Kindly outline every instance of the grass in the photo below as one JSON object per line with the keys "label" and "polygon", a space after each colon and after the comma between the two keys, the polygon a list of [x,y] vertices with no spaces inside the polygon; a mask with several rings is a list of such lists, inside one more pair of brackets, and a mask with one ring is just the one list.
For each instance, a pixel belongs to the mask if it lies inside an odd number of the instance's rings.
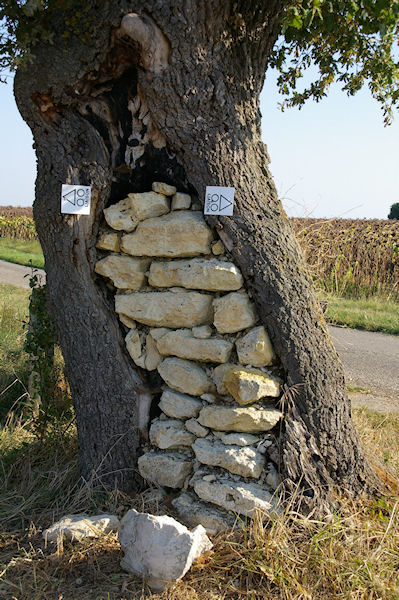
{"label": "grass", "polygon": [[28,321],[30,291],[6,285],[0,283],[0,418],[6,414],[14,404],[22,405],[26,396],[26,388],[29,374],[28,363],[28,357],[23,350],[25,334],[23,328],[24,322]]}
{"label": "grass", "polygon": [[342,325],[356,329],[362,329],[370,331],[378,331],[395,335],[399,335],[399,303],[374,297],[367,299],[354,299],[340,298],[330,295],[324,298],[328,300],[328,306],[326,316],[327,321],[333,324]]}
{"label": "grass", "polygon": [[[75,544],[45,545],[41,535],[42,530],[64,514],[82,512],[91,514],[110,512],[122,515],[131,507],[157,514],[171,513],[170,498],[161,506],[148,494],[127,495],[97,488],[94,481],[82,482],[78,476],[76,432],[72,420],[59,419],[42,440],[33,434],[29,414],[17,410],[18,404],[14,403],[0,430],[0,598],[7,600],[47,600],[51,598],[69,600],[257,600],[265,599],[302,600],[399,600],[399,539],[398,496],[353,501],[340,497],[340,506],[326,519],[301,518],[289,510],[272,521],[255,520],[251,525],[214,539],[214,548],[200,559],[180,583],[160,594],[151,594],[142,581],[124,572],[120,566],[121,552],[115,535]],[[380,414],[362,409],[354,411],[354,419],[367,454],[380,473],[384,472],[394,491],[399,477],[399,416]],[[15,324],[27,313],[29,292],[1,285],[0,359],[10,382],[15,377],[21,387],[16,396],[23,390],[24,375],[18,370],[26,368],[26,357],[22,349],[22,332]]]}
{"label": "grass", "polygon": [[0,259],[10,262],[22,265],[30,266],[30,264],[37,268],[44,268],[44,259],[40,244],[37,240],[32,240],[28,241],[4,237],[0,237]]}
{"label": "grass", "polygon": [[[94,492],[90,482],[83,486],[79,484],[75,455],[76,445],[74,430],[70,428],[51,436],[45,445],[38,443],[24,426],[14,421],[5,427],[0,436],[0,527],[0,597],[19,600],[56,598],[87,600],[242,600],[280,599],[289,600],[396,600],[399,596],[399,539],[398,498],[392,497],[353,501],[340,497],[340,507],[325,519],[303,518],[288,510],[273,521],[254,520],[252,524],[214,539],[214,548],[200,559],[180,583],[163,593],[152,594],[140,580],[124,572],[120,566],[121,551],[115,536],[110,534],[99,540],[45,546],[41,536],[41,529],[65,513],[84,511],[93,513],[107,510],[122,515],[131,507],[159,514],[170,511],[170,505],[154,505],[144,493],[131,497],[115,492]],[[380,466],[389,470],[392,478],[399,477],[399,416],[381,415],[363,409],[355,411],[354,417],[362,440],[370,457]]]}

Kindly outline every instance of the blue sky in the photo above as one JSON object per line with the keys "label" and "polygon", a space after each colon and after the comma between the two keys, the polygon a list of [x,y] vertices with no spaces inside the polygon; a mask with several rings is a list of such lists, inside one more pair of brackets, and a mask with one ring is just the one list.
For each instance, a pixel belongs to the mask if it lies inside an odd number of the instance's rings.
{"label": "blue sky", "polygon": [[[289,216],[335,217],[356,218],[386,218],[392,203],[399,202],[399,119],[389,128],[384,127],[380,108],[365,89],[354,97],[349,98],[337,88],[333,88],[328,97],[319,103],[310,102],[301,110],[291,109],[282,113],[277,105],[281,99],[276,92],[275,73],[270,72],[267,77],[261,100],[263,138],[268,147],[271,160],[271,168],[280,197]],[[34,197],[35,159],[30,131],[18,113],[12,93],[12,82],[10,78],[8,85],[0,85],[0,111],[1,137],[0,144],[1,178],[1,205],[31,205]]]}

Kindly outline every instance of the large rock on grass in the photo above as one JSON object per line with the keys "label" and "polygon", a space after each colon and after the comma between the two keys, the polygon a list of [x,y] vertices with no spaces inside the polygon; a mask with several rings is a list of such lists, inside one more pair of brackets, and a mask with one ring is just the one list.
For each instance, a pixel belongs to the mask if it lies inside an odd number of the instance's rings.
{"label": "large rock on grass", "polygon": [[170,516],[157,516],[146,513],[140,513],[132,508],[122,519],[119,530],[118,537],[124,555],[121,561],[122,568],[145,580],[148,585],[155,591],[160,591],[182,578],[190,568],[193,562],[204,552],[212,548],[212,544],[207,536],[204,528],[200,525],[191,531]]}

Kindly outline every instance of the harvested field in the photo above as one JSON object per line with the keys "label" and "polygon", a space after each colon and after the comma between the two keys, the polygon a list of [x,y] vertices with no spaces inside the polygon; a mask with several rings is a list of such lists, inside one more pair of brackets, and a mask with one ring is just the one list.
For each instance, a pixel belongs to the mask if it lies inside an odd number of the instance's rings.
{"label": "harvested field", "polygon": [[290,220],[302,248],[313,279],[318,287],[327,292],[331,292],[342,297],[359,298],[377,295],[395,301],[399,300],[399,220],[385,220],[313,219],[297,219]]}
{"label": "harvested field", "polygon": [[33,214],[32,207],[24,207],[4,206],[0,206],[0,216],[11,218],[16,217],[24,216],[28,217],[33,218]]}

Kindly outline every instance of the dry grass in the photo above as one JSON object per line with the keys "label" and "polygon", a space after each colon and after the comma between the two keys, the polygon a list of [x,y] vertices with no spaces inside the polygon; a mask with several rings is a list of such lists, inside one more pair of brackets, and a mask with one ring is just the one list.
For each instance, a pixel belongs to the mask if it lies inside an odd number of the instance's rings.
{"label": "dry grass", "polygon": [[[152,594],[141,581],[123,572],[119,566],[120,554],[119,546],[114,536],[77,544],[64,543],[57,548],[52,545],[45,547],[40,530],[64,513],[85,511],[93,514],[98,511],[111,511],[121,515],[132,506],[154,513],[170,510],[170,505],[159,506],[142,493],[132,497],[94,489],[91,484],[79,485],[75,459],[75,438],[72,426],[42,448],[18,422],[3,429],[0,446],[3,451],[2,468],[0,524],[3,530],[0,540],[0,598],[12,600],[137,600],[144,598],[163,600],[297,599],[316,600],[397,600],[399,596],[399,505],[396,497],[356,501],[340,498],[340,508],[323,521],[303,518],[289,511],[271,522],[254,521],[251,525],[214,540],[214,548],[199,561],[179,584],[161,594]],[[392,479],[399,477],[399,417],[360,410],[355,412],[357,427],[369,454],[380,467],[388,468]]]}
{"label": "dry grass", "polygon": [[340,296],[357,298],[377,295],[393,300],[399,300],[399,220],[357,220],[333,219],[325,220],[309,219],[289,219],[300,243],[315,283],[324,290]]}

